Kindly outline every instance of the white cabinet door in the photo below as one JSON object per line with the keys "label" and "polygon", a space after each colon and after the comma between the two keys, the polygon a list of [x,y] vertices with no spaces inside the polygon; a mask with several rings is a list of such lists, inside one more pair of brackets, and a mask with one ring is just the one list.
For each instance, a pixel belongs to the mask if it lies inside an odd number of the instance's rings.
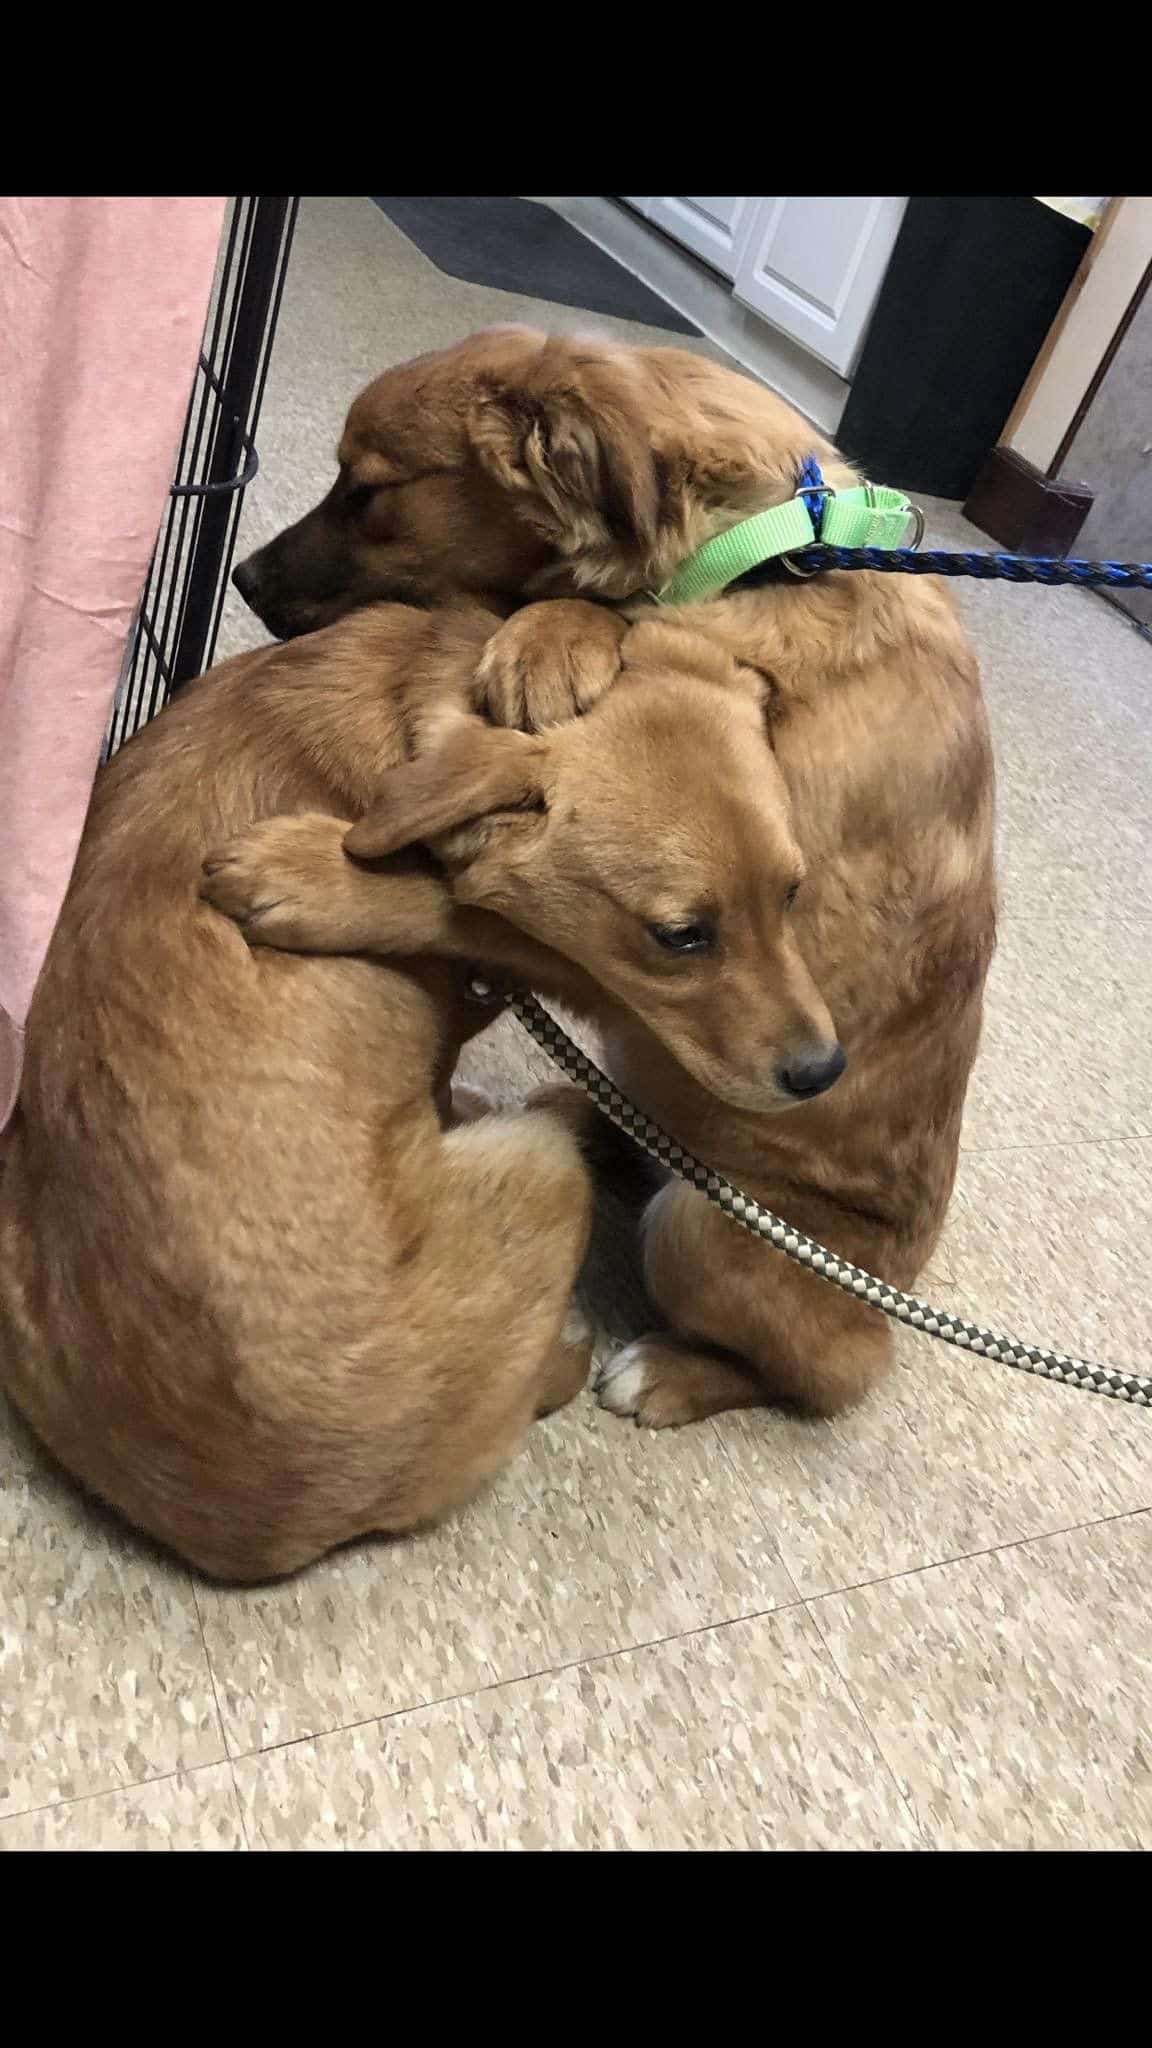
{"label": "white cabinet door", "polygon": [[[744,231],[734,281],[735,296],[845,377],[852,372],[885,274],[907,203],[907,197],[763,197],[754,202],[755,212]],[[709,202],[748,207],[752,202]]]}
{"label": "white cabinet door", "polygon": [[644,202],[647,218],[730,280],[735,279],[744,233],[760,201],[744,197],[658,197]]}

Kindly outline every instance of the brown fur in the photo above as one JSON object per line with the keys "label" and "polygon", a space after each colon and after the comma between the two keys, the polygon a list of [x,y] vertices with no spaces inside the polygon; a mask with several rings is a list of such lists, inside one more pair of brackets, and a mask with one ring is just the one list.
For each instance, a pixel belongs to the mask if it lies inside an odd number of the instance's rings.
{"label": "brown fur", "polygon": [[[29,1018],[27,1072],[0,1174],[0,1375],[6,1390],[59,1459],[90,1488],[209,1574],[246,1581],[295,1570],[333,1545],[373,1531],[404,1531],[444,1513],[504,1465],[534,1416],[572,1397],[588,1372],[590,1334],[566,1317],[590,1219],[589,1181],[564,1118],[545,1106],[447,1129],[440,1113],[461,1043],[488,1015],[466,1004],[461,969],[439,960],[304,959],[248,948],[237,929],[199,899],[202,861],[219,842],[287,810],[289,835],[326,829],[340,862],[390,904],[390,944],[404,954],[455,912],[426,856],[399,851],[370,876],[338,854],[345,826],[391,788],[412,829],[370,827],[376,852],[447,832],[445,856],[491,890],[501,872],[535,918],[531,943],[483,910],[472,929],[549,986],[550,941],[587,927],[614,957],[632,917],[607,905],[579,799],[599,725],[620,791],[660,793],[669,748],[668,707],[715,764],[692,778],[699,829],[687,854],[692,888],[723,888],[716,861],[737,810],[747,811],[759,859],[793,861],[782,792],[766,776],[755,680],[708,644],[679,639],[670,671],[646,666],[643,629],[613,624],[612,667],[628,675],[587,720],[541,740],[493,730],[471,712],[482,691],[516,687],[517,635],[501,683],[495,617],[477,607],[437,615],[379,606],[291,646],[238,657],[190,688],[101,773],[73,880]],[[628,988],[681,1059],[714,1084],[772,1092],[773,1048],[750,1055],[740,1019],[703,989],[686,1006],[663,976],[636,971]],[[803,970],[775,971],[786,942],[771,924],[748,932],[749,969],[779,980],[781,1044],[825,1027]],[[651,852],[646,824],[618,800],[615,861],[627,882]],[[576,967],[557,963],[561,983],[587,1005],[595,1000]],[[222,892],[231,866],[209,861]]]}
{"label": "brown fur", "polygon": [[[697,1152],[798,1225],[897,1285],[912,1283],[936,1244],[953,1184],[964,1095],[979,1036],[983,986],[994,943],[993,766],[976,666],[946,589],[936,581],[852,573],[728,593],[704,604],[662,611],[650,629],[670,652],[680,634],[702,634],[764,680],[773,750],[808,878],[795,910],[794,935],[850,1057],[846,1078],[820,1099],[770,1119],[720,1100],[628,1012],[609,1025],[610,1066],[623,1087]],[[604,600],[653,620],[637,603],[703,541],[744,515],[790,497],[803,456],[815,451],[834,486],[857,481],[832,448],[785,405],[751,381],[679,349],[636,350],[500,329],[383,375],[353,405],[341,444],[339,478],[323,504],[237,572],[242,589],[275,631],[293,632],[374,596],[398,594],[432,604],[465,590],[504,604],[546,592],[570,601],[521,614],[514,661],[488,699],[494,713],[538,729],[589,705],[613,675],[604,658]],[[656,1422],[687,1420],[733,1404],[733,1355],[753,1368],[764,1398],[793,1398],[830,1413],[872,1385],[891,1351],[881,1319],[741,1237],[691,1190],[671,1187],[658,1196],[646,1223],[646,1267],[654,1297],[689,1349],[655,1339],[633,1351],[604,1388],[608,1403]],[[675,828],[680,791],[670,788],[649,822],[654,841]],[[770,987],[748,1000],[744,1027],[753,1041],[776,996]],[[572,598],[598,599],[581,620]]]}

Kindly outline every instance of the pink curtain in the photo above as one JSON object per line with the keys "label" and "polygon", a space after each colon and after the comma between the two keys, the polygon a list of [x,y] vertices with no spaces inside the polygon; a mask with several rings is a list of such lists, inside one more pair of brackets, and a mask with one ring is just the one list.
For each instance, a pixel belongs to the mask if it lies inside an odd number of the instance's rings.
{"label": "pink curtain", "polygon": [[226,201],[221,198],[8,198],[0,198],[0,1131],[8,1120],[18,1088],[26,1014],[71,872],[130,628],[165,507],[209,302]]}

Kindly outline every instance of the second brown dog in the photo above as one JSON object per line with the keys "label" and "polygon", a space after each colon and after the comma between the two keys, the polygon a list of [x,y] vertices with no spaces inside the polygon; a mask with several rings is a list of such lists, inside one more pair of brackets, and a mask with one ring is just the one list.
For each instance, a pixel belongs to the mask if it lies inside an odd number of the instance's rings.
{"label": "second brown dog", "polygon": [[[689,895],[721,891],[734,832],[783,892],[797,857],[759,719],[759,681],[709,645],[612,633],[612,669],[623,676],[590,718],[539,740],[490,728],[471,709],[500,666],[498,618],[475,607],[437,614],[381,605],[293,645],[242,656],[192,685],[102,770],[66,902],[31,1009],[24,1084],[0,1170],[0,1382],[56,1457],[93,1491],[207,1573],[245,1581],[286,1573],[355,1536],[412,1529],[465,1499],[512,1456],[534,1416],[570,1399],[587,1376],[592,1334],[568,1309],[591,1215],[589,1180],[566,1122],[547,1105],[450,1128],[449,1085],[461,1043],[485,1018],[466,1001],[461,968],[432,958],[307,960],[250,948],[199,892],[205,855],[215,896],[234,908],[244,865],[210,850],[272,812],[312,812],[274,827],[281,856],[326,835],[339,873],[345,820],[387,799],[388,874],[365,877],[399,955],[416,953],[445,914],[445,883],[414,842],[434,840],[455,871],[528,927],[473,913],[470,946],[596,1004],[576,964],[635,954],[626,997],[709,1090],[771,1097],[777,1068],[830,1029],[825,1010],[781,929],[739,913],[746,982],[684,991],[636,920],[681,917]],[[685,823],[678,850],[654,848],[646,820],[678,775]],[[778,987],[774,1043],[748,1040],[743,999],[757,982]],[[607,869],[622,877],[619,903],[600,886]],[[291,881],[275,909],[289,936]],[[687,734],[694,765],[677,764]]]}

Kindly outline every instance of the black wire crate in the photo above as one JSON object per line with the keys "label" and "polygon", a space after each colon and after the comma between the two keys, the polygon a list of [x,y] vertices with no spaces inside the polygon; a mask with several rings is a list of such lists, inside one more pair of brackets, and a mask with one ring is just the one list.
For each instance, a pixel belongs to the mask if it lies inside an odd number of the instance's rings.
{"label": "black wire crate", "polygon": [[259,468],[256,435],[298,207],[296,198],[243,197],[234,199],[229,209],[196,376],[183,431],[166,517],[151,561],[105,739],[104,758],[110,756],[161,709],[172,693],[210,666],[220,624],[244,492]]}

